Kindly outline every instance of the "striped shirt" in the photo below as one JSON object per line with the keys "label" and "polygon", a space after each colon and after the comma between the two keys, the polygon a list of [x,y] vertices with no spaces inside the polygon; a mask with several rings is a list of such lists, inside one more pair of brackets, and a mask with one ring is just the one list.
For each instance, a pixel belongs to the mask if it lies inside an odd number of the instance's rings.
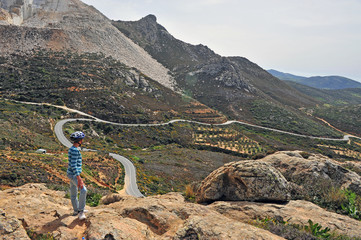
{"label": "striped shirt", "polygon": [[75,176],[79,176],[82,171],[82,156],[79,150],[74,146],[73,146],[69,149],[68,154],[68,167],[67,174]]}

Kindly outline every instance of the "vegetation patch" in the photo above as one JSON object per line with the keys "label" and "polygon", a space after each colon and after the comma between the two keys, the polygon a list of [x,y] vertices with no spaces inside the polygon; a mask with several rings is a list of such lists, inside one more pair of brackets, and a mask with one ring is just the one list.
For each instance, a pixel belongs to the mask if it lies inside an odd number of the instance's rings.
{"label": "vegetation patch", "polygon": [[258,124],[263,126],[277,129],[299,134],[306,135],[314,136],[333,137],[338,138],[343,135],[329,127],[321,124],[310,117],[307,117],[303,112],[296,113],[287,109],[287,108],[277,106],[277,105],[262,100],[258,100],[253,102],[251,111]]}
{"label": "vegetation patch", "polygon": [[273,233],[286,239],[305,240],[318,240],[322,239],[333,240],[355,240],[360,239],[355,237],[351,237],[344,235],[339,234],[335,231],[331,231],[329,227],[324,227],[318,223],[314,223],[310,218],[307,225],[294,224],[284,220],[280,217],[281,218],[270,218],[258,219],[251,222],[250,223],[256,226],[267,230]]}
{"label": "vegetation patch", "polygon": [[360,130],[361,122],[361,105],[357,105],[337,106],[327,105],[321,106],[314,109],[313,115],[323,119],[327,121],[333,125],[346,132],[360,136],[361,136],[361,128]]}
{"label": "vegetation patch", "polygon": [[204,121],[210,120],[218,122],[226,120],[221,114],[198,102],[189,98],[185,98],[146,76],[134,68],[130,68],[112,58],[99,54],[92,53],[78,54],[70,52],[56,52],[40,50],[24,55],[12,55],[6,59],[6,64],[0,65],[0,97],[24,101],[37,102],[45,102],[70,107],[90,114],[102,119],[115,122],[130,123],[141,123],[166,121],[175,118],[197,119]]}

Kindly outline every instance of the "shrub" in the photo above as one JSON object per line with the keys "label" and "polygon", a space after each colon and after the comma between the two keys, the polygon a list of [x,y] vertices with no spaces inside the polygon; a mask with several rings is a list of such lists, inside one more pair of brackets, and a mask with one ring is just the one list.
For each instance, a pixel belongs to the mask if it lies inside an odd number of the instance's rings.
{"label": "shrub", "polygon": [[350,190],[346,189],[342,191],[345,195],[347,199],[347,203],[345,204],[341,204],[342,210],[347,214],[352,217],[356,219],[361,220],[361,214],[358,208],[356,200],[357,197],[355,193]]}
{"label": "shrub", "polygon": [[189,184],[187,186],[186,184],[185,191],[185,198],[190,201],[193,202],[195,202],[196,192],[194,190],[193,186]]}
{"label": "shrub", "polygon": [[89,206],[94,207],[98,206],[100,201],[102,197],[103,196],[99,193],[88,191],[87,197],[86,198],[86,202]]}
{"label": "shrub", "polygon": [[51,234],[50,233],[44,234],[39,234],[34,231],[31,229],[27,229],[26,231],[28,236],[29,236],[30,239],[35,240],[55,240],[55,237]]}
{"label": "shrub", "polygon": [[329,239],[329,238],[331,234],[327,232],[331,231],[329,230],[331,229],[327,227],[324,229],[323,230],[321,225],[317,223],[313,223],[312,220],[309,219],[308,221],[309,225],[308,226],[304,226],[304,229],[308,232],[312,234],[313,236],[318,237],[324,239]]}

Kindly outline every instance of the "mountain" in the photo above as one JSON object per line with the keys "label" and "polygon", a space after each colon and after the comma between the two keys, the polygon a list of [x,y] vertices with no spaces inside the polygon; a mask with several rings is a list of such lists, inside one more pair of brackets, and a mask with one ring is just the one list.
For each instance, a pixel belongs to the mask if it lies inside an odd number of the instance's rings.
{"label": "mountain", "polygon": [[145,51],[125,36],[103,15],[95,9],[77,0],[66,0],[62,1],[52,0],[0,0],[1,7],[0,26],[0,96],[20,100],[56,103],[57,102],[87,112],[92,112],[99,117],[107,120],[128,122],[133,121],[162,121],[176,117],[194,118],[205,121],[223,121],[225,117],[206,106],[192,99],[185,97],[174,91],[176,87],[173,79],[168,70],[154,59]]}
{"label": "mountain", "polygon": [[[346,143],[341,133],[307,115],[302,107],[312,107],[321,103],[289,86],[245,58],[220,56],[205,46],[188,44],[174,38],[150,16],[135,22],[111,22],[99,12],[77,0],[0,0],[0,207],[0,239],[213,239],[256,239],[315,239],[307,229],[316,228],[323,234],[335,229],[337,239],[360,238],[360,215],[353,210],[360,209],[361,176],[360,159],[361,139],[352,138]],[[66,174],[68,163],[67,148],[60,145],[54,133],[54,126],[59,119],[79,118],[80,114],[75,109],[105,120],[133,124],[125,125],[106,122],[77,120],[62,126],[66,136],[75,131],[83,131],[86,135],[84,146],[98,151],[83,151],[83,168],[82,177],[87,186],[87,219],[81,222],[73,213],[68,194],[68,180]],[[126,178],[124,166],[110,156],[109,152],[120,154],[131,161],[136,168],[137,185],[145,198],[120,195],[128,192],[124,188]],[[215,125],[211,123],[224,123],[229,118],[236,118],[304,135],[335,137],[335,141],[297,136],[250,125]],[[136,123],[157,123],[180,118],[197,120],[208,124],[183,121],[147,126]],[[352,118],[360,109],[348,109],[342,113],[350,115],[346,122],[353,121],[356,128],[361,124]],[[47,149],[47,154],[37,153],[38,148]]]}
{"label": "mountain", "polygon": [[273,76],[255,64],[242,57],[223,57],[215,53],[205,45],[192,45],[181,41],[173,37],[164,27],[157,23],[156,17],[151,14],[137,21],[113,21],[114,26],[140,46],[161,63],[171,70],[178,85],[185,93],[205,104],[221,111],[232,118],[245,119],[252,119],[252,115],[250,111],[253,100],[261,99],[272,104],[284,107],[285,105],[295,107],[307,106],[314,105],[315,100],[307,97]]}
{"label": "mountain", "polygon": [[288,73],[284,73],[273,69],[271,69],[266,71],[270,72],[269,73],[278,78],[282,80],[295,81],[293,82],[301,81],[307,78],[305,77],[299,76]]}
{"label": "mountain", "polygon": [[325,77],[319,76],[309,77],[305,82],[305,86],[306,85],[317,88],[326,89],[338,89],[357,88],[361,88],[361,83],[351,79],[339,76],[323,76]]}
{"label": "mountain", "polygon": [[9,55],[13,53],[28,53],[35,49],[50,49],[53,51],[71,51],[81,53],[102,53],[106,56],[110,56],[128,66],[136,68],[151,78],[170,88],[174,89],[174,81],[165,67],[152,58],[149,54],[118,31],[104,15],[94,8],[83,3],[79,0],[0,0],[0,5],[1,9],[0,14],[0,55]]}
{"label": "mountain", "polygon": [[54,0],[26,0],[10,1],[0,0],[3,8],[2,24],[0,28],[0,79],[0,96],[14,99],[30,101],[47,101],[51,103],[60,103],[85,112],[90,112],[102,119],[121,122],[158,122],[181,117],[210,122],[220,122],[226,119],[236,119],[289,131],[293,129],[315,135],[329,136],[334,135],[327,126],[323,126],[312,117],[299,110],[303,107],[314,106],[318,101],[301,93],[245,58],[239,57],[222,57],[203,45],[194,46],[176,39],[157,23],[155,16],[150,15],[136,22],[112,22],[95,9],[77,0],[58,1]]}
{"label": "mountain", "polygon": [[357,88],[361,88],[361,83],[351,79],[339,76],[315,76],[307,78],[307,77],[298,76],[287,73],[280,72],[272,69],[271,70],[267,70],[269,73],[278,78],[282,80],[291,81],[308,86],[315,88],[322,89],[331,89],[335,90],[338,89]]}
{"label": "mountain", "polygon": [[320,89],[311,87],[291,81],[284,81],[292,87],[296,89],[304,94],[309,96],[325,104],[339,105],[356,104],[361,104],[361,88],[334,89]]}

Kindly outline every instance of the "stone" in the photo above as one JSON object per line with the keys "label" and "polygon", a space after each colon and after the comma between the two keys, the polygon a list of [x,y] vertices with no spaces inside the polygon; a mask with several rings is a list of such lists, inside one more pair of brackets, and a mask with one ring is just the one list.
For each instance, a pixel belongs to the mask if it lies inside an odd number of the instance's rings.
{"label": "stone", "polygon": [[257,161],[241,161],[227,164],[211,173],[202,183],[197,193],[196,199],[198,203],[216,201],[220,200],[227,201],[256,201],[277,202],[288,201],[290,197],[291,186],[278,170],[271,166],[270,164]]}
{"label": "stone", "polygon": [[0,24],[9,25],[7,24],[12,24],[12,18],[8,11],[7,11],[4,9],[0,8]]}
{"label": "stone", "polygon": [[123,197],[119,194],[114,193],[110,194],[101,198],[100,203],[101,204],[108,205],[115,202],[119,202]]}
{"label": "stone", "polygon": [[124,218],[118,213],[114,211],[105,210],[101,209],[102,210],[96,210],[89,215],[89,225],[84,235],[90,240],[106,239],[110,239],[125,240],[134,240],[151,239],[155,239],[155,235],[146,224],[144,224],[136,220],[129,218]]}
{"label": "stone", "polygon": [[7,217],[5,213],[0,209],[0,239],[15,240],[25,240],[30,239],[27,234],[26,231],[22,225],[21,221],[14,217]]}

